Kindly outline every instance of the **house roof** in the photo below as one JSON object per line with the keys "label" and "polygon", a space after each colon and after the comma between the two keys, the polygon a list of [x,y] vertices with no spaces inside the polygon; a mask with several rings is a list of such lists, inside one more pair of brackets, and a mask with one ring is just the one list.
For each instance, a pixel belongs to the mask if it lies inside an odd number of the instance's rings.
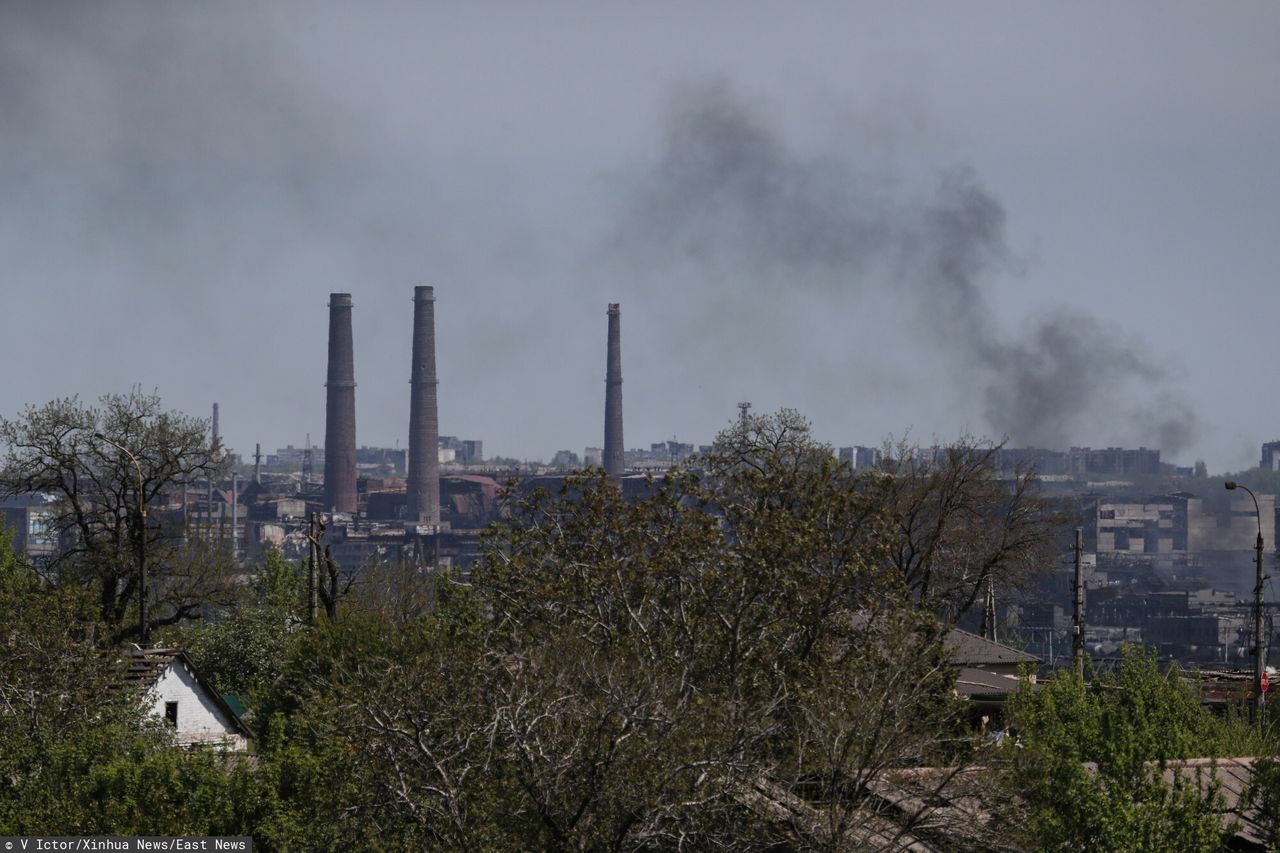
{"label": "house roof", "polygon": [[[1205,794],[1215,787],[1214,793],[1220,797],[1220,819],[1224,832],[1230,831],[1233,837],[1227,849],[1267,850],[1272,839],[1257,803],[1249,801],[1249,788],[1252,781],[1255,761],[1268,761],[1251,757],[1225,757],[1221,758],[1196,758],[1165,761],[1162,766],[1159,762],[1147,762],[1146,767],[1171,785],[1178,776]],[[1091,773],[1097,773],[1097,764],[1087,761],[1083,766]]]}
{"label": "house roof", "polygon": [[980,667],[1000,664],[1039,663],[1039,659],[1033,655],[958,628],[953,628],[948,634],[944,641],[954,663],[958,665]]}
{"label": "house roof", "polygon": [[1167,762],[1161,775],[1167,783],[1172,783],[1175,773],[1194,783],[1203,791],[1216,782],[1217,792],[1222,798],[1223,813],[1221,817],[1224,829],[1234,829],[1234,839],[1256,849],[1268,849],[1268,844],[1272,839],[1256,803],[1249,803],[1248,790],[1253,779],[1253,765],[1257,759],[1248,757],[1210,759],[1189,759]]}
{"label": "house roof", "polygon": [[209,698],[233,723],[238,733],[246,737],[253,737],[253,733],[224,699],[201,675],[185,651],[179,648],[152,648],[144,649],[135,646],[125,651],[122,662],[123,670],[120,677],[125,686],[136,687],[141,692],[151,689],[158,683],[168,669],[175,664],[182,665]]}
{"label": "house roof", "polygon": [[[156,648],[142,649],[136,646],[124,652],[122,679],[126,684],[136,685],[142,688],[149,688],[155,686],[166,671],[175,661],[186,657],[185,652],[177,648]],[[195,668],[189,667],[193,673]]]}
{"label": "house roof", "polygon": [[[1008,810],[1007,794],[991,784],[988,770],[978,765],[965,768],[930,767],[891,769],[877,775],[868,781],[868,792],[902,816],[916,818],[911,830],[915,840],[939,841],[941,849],[993,849],[992,820]],[[1251,757],[1226,757],[1222,758],[1198,758],[1147,763],[1147,769],[1171,785],[1177,776],[1203,793],[1212,790],[1219,798],[1219,818],[1223,832],[1230,834],[1223,849],[1264,851],[1274,841],[1256,802],[1249,802],[1248,792],[1256,760]],[[1087,772],[1097,773],[1096,763],[1084,763]],[[890,814],[882,814],[883,819],[892,820]]]}
{"label": "house roof", "polygon": [[956,690],[959,695],[972,699],[1003,700],[1019,688],[1020,681],[1013,678],[970,667],[962,667],[957,676]]}

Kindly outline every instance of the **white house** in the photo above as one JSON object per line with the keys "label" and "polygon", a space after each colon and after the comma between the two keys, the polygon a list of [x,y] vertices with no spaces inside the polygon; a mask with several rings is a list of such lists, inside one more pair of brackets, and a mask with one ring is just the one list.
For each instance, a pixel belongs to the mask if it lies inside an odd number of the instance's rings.
{"label": "white house", "polygon": [[250,732],[231,709],[223,698],[203,680],[184,651],[176,648],[134,648],[126,652],[123,661],[125,683],[140,690],[147,706],[157,719],[162,719],[175,728],[175,742],[184,747],[204,745],[228,751],[242,751],[247,749]]}

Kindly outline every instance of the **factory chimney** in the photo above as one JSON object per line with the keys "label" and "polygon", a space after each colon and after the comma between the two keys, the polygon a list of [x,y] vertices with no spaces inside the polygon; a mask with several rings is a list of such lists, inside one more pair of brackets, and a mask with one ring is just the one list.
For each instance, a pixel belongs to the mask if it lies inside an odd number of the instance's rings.
{"label": "factory chimney", "polygon": [[621,477],[625,469],[623,435],[621,355],[620,350],[620,315],[619,304],[611,302],[608,306],[608,332],[605,413],[605,428],[603,458],[604,469],[609,476],[615,478]]}
{"label": "factory chimney", "polygon": [[211,443],[216,447],[220,436],[219,425],[219,404],[215,401],[212,405],[211,438]]}
{"label": "factory chimney", "polygon": [[434,322],[434,296],[432,286],[416,286],[414,297],[414,317],[412,347],[411,388],[407,484],[407,519],[411,522],[434,525],[440,524],[439,495],[439,437]]}
{"label": "factory chimney", "polygon": [[355,390],[351,315],[353,302],[349,293],[331,293],[329,304],[330,312],[328,356],[325,451],[324,505],[327,510],[354,514],[357,510],[356,471]]}

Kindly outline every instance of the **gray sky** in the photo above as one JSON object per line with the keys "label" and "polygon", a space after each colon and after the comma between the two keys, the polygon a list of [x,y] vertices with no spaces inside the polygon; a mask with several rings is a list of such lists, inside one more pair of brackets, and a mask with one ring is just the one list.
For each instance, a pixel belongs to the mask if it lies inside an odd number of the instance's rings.
{"label": "gray sky", "polygon": [[0,268],[3,272],[3,415],[63,395],[156,388],[170,406],[204,416],[219,401],[224,438],[240,452],[323,439],[327,293],[353,293],[359,444],[405,444],[413,285],[436,287],[441,432],[484,440],[487,453],[539,458],[602,443],[606,303],[621,302],[627,446],[668,439],[707,443],[747,399],[761,412],[789,405],[812,419],[818,437],[837,445],[876,444],[890,434],[925,442],[966,433],[1038,445],[1161,446],[1166,460],[1230,471],[1256,463],[1259,443],[1280,437],[1280,399],[1269,383],[1280,299],[1280,8],[1275,3],[367,3],[8,3],[0,4]]}

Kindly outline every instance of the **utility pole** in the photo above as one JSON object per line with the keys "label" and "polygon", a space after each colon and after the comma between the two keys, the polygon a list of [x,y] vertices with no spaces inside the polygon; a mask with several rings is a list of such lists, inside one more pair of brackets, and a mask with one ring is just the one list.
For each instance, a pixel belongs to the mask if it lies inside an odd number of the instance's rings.
{"label": "utility pole", "polygon": [[1074,597],[1073,620],[1073,656],[1077,674],[1082,680],[1084,673],[1085,645],[1084,632],[1084,585],[1082,563],[1083,539],[1083,529],[1078,526],[1075,530],[1074,555],[1074,576],[1073,589]]}
{"label": "utility pole", "polygon": [[1233,481],[1226,481],[1224,485],[1227,490],[1244,489],[1253,499],[1258,526],[1255,548],[1256,554],[1256,577],[1254,611],[1254,699],[1251,709],[1255,724],[1259,726],[1263,724],[1265,661],[1265,649],[1263,637],[1264,599],[1264,542],[1262,534],[1260,509],[1255,495],[1248,487]]}
{"label": "utility pole", "polygon": [[308,537],[309,546],[308,569],[308,624],[314,626],[316,621],[318,605],[317,599],[318,587],[317,566],[319,554],[319,546],[317,536],[317,518],[316,513],[312,512],[308,522]]}
{"label": "utility pole", "polygon": [[996,614],[994,590],[994,579],[989,576],[985,598],[982,633],[985,638],[998,643],[996,624]]}
{"label": "utility pole", "polygon": [[231,513],[231,558],[233,568],[238,566],[238,474],[233,472],[231,483],[232,488]]}
{"label": "utility pole", "polygon": [[1266,648],[1264,644],[1263,619],[1264,615],[1264,543],[1261,531],[1259,512],[1259,530],[1256,541],[1255,631],[1255,702],[1258,726],[1262,725],[1266,691],[1264,687],[1266,677],[1265,668]]}

